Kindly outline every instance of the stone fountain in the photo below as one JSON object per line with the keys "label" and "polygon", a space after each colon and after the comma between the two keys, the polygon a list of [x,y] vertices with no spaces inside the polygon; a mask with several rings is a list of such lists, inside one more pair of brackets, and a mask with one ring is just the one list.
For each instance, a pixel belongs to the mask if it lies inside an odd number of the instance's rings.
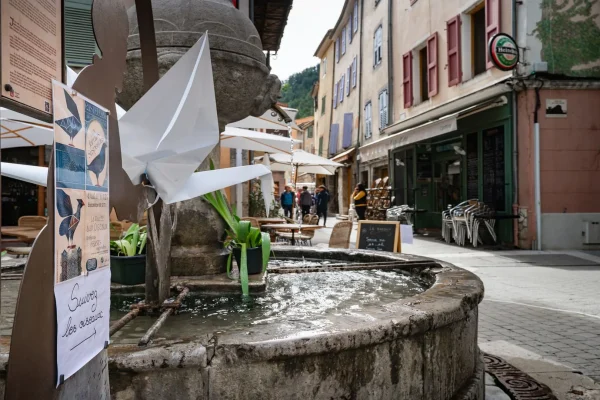
{"label": "stone fountain", "polygon": [[[279,95],[281,84],[278,78],[270,73],[258,33],[252,22],[233,6],[231,0],[153,0],[152,5],[160,76],[164,75],[199,38],[204,32],[208,31],[220,131],[224,130],[226,124],[240,120],[250,115],[258,117],[276,103]],[[218,256],[222,251],[222,245],[219,241],[224,234],[224,226],[217,213],[201,198],[177,204],[178,221],[172,244],[172,274],[186,276],[215,274],[221,272],[224,258]],[[145,93],[142,76],[142,62],[136,12],[134,7],[129,13],[130,34],[128,40],[127,65],[123,91],[118,96],[118,102],[127,109]],[[199,169],[206,170],[210,158],[219,166],[220,149],[218,145]]]}

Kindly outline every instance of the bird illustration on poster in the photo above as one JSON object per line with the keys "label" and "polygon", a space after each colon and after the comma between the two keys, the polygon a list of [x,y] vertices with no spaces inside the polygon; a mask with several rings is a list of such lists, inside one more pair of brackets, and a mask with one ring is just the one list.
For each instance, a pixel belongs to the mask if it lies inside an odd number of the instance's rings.
{"label": "bird illustration on poster", "polygon": [[74,147],[73,141],[74,137],[78,134],[82,127],[81,119],[78,108],[74,101],[69,95],[66,90],[63,89],[66,103],[68,109],[71,114],[72,115],[67,117],[56,121],[56,124],[62,128],[65,133],[69,136],[70,140],[69,146]]}
{"label": "bird illustration on poster", "polygon": [[81,210],[83,206],[85,206],[83,199],[77,199],[77,211],[73,213],[73,207],[71,198],[64,190],[58,189],[56,192],[57,195],[56,202],[57,209],[59,214],[63,219],[59,227],[59,236],[66,236],[69,244],[67,249],[72,249],[76,247],[73,241],[74,235],[81,219]]}
{"label": "bird illustration on poster", "polygon": [[100,150],[87,166],[88,172],[95,175],[96,179],[96,186],[101,186],[100,178],[100,174],[104,171],[106,164],[106,154],[107,144],[105,139],[101,138],[101,134],[99,134],[93,130],[92,135],[94,135],[102,140],[102,144],[100,146]]}

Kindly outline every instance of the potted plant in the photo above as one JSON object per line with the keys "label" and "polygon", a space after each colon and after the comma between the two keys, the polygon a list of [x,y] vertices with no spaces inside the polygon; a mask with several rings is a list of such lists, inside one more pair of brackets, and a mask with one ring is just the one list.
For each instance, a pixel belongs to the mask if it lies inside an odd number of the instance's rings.
{"label": "potted plant", "polygon": [[140,284],[145,282],[145,274],[146,258],[145,249],[147,238],[146,226],[140,228],[139,224],[132,224],[120,240],[115,240],[110,242],[111,256],[111,281],[122,284],[129,285]]}
{"label": "potted plant", "polygon": [[231,278],[231,268],[232,258],[234,256],[239,267],[240,279],[242,287],[242,292],[244,296],[248,296],[249,292],[248,275],[261,273],[266,270],[270,255],[270,238],[269,234],[262,232],[258,228],[252,227],[250,221],[241,221],[234,211],[230,209],[225,195],[220,191],[216,191],[205,195],[202,197],[211,204],[227,224],[227,238],[224,243],[224,247],[232,250],[227,259],[227,275]]}

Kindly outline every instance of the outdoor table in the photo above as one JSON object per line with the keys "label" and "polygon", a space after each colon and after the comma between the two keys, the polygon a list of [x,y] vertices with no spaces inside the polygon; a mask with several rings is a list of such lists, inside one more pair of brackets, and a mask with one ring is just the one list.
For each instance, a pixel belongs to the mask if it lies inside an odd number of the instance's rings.
{"label": "outdoor table", "polygon": [[2,235],[10,236],[14,236],[26,243],[32,243],[36,238],[41,230],[36,228],[27,227],[11,226],[7,226],[5,227],[1,227],[0,231]]}
{"label": "outdoor table", "polygon": [[283,218],[262,218],[258,217],[257,219],[256,217],[257,222],[261,225],[270,224],[279,224],[284,223],[287,221]]}
{"label": "outdoor table", "polygon": [[293,245],[295,245],[295,232],[302,230],[316,230],[324,227],[320,225],[288,224],[266,224],[262,226],[267,229],[286,230],[290,230],[292,234],[291,243]]}

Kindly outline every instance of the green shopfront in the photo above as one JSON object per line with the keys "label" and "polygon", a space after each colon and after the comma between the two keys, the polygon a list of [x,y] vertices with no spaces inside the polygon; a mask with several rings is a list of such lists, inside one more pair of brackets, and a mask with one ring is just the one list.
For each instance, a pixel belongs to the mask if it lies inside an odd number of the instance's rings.
{"label": "green shopfront", "polygon": [[[396,205],[407,204],[415,207],[420,210],[415,219],[416,230],[441,229],[442,212],[450,206],[454,206],[466,200],[477,199],[496,210],[498,215],[511,215],[513,198],[512,133],[511,101],[504,98],[501,106],[472,108],[456,114],[456,129],[450,132],[412,143],[402,147],[392,148],[389,153],[392,182]],[[513,243],[513,219],[500,219],[497,223],[497,230],[499,241],[505,243]]]}

